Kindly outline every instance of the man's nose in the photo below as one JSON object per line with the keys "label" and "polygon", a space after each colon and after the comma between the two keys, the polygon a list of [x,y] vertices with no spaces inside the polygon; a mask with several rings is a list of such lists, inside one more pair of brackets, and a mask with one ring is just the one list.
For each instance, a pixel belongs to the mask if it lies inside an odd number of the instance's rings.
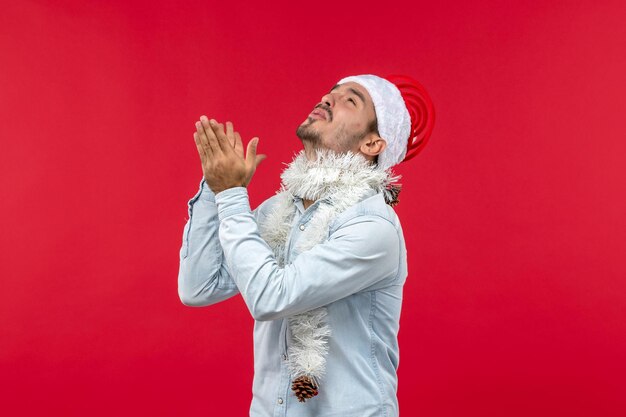
{"label": "man's nose", "polygon": [[321,102],[332,108],[333,107],[335,103],[335,99],[334,94],[330,93],[328,93],[322,97]]}

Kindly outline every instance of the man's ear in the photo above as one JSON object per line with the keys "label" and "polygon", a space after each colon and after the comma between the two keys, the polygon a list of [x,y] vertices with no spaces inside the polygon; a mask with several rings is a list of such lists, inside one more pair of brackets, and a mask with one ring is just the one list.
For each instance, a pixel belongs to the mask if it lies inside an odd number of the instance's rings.
{"label": "man's ear", "polygon": [[364,155],[373,157],[378,155],[384,151],[387,145],[386,141],[376,134],[374,133],[370,133],[362,140],[359,149]]}

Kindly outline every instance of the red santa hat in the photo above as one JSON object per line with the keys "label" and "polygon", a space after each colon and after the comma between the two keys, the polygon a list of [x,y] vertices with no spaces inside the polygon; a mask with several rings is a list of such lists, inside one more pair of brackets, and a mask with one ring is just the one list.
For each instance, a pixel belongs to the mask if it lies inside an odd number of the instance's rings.
{"label": "red santa hat", "polygon": [[391,75],[384,78],[374,75],[368,74],[347,77],[340,80],[338,84],[342,84],[346,82],[354,82],[362,86],[367,90],[373,101],[377,119],[379,135],[387,142],[387,148],[378,156],[378,165],[383,169],[389,168],[401,162],[411,159],[423,149],[431,134],[434,124],[435,116],[433,103],[422,85],[408,76]]}

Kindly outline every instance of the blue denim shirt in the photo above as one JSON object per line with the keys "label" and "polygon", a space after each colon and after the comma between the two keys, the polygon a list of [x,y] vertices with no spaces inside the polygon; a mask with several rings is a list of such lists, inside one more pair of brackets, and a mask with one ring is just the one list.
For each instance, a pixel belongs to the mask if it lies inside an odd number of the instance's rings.
{"label": "blue denim shirt", "polygon": [[[184,229],[177,289],[181,300],[187,306],[208,306],[238,294],[242,296],[254,319],[254,369],[253,396],[250,413],[254,417],[306,417],[310,416],[339,417],[397,416],[399,412],[396,393],[399,352],[397,338],[402,299],[402,289],[407,275],[406,250],[401,226],[393,209],[386,205],[382,195],[375,192],[344,212],[331,224],[327,240],[302,253],[296,253],[295,244],[318,207],[316,202],[305,210],[301,200],[296,198],[296,212],[287,246],[287,257],[284,268],[279,267],[270,248],[259,234],[258,223],[263,221],[276,201],[275,196],[265,201],[254,212],[250,209],[247,191],[244,187],[231,188],[215,195],[202,179],[199,192],[188,202],[189,219]],[[319,395],[301,404],[293,394],[286,360],[290,338],[286,317],[320,307],[326,305],[331,333],[325,375],[320,381]]]}

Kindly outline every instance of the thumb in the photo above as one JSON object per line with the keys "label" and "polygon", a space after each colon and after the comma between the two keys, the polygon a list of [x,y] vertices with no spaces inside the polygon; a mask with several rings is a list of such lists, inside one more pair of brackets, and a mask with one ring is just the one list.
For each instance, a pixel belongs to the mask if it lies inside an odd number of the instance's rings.
{"label": "thumb", "polygon": [[245,161],[246,161],[246,165],[250,166],[255,167],[255,162],[257,158],[257,157],[256,153],[259,140],[259,137],[255,137],[250,140],[250,141],[247,146],[246,156]]}
{"label": "thumb", "polygon": [[256,155],[255,166],[258,167],[258,166],[261,162],[267,158],[267,155],[263,154],[259,154],[261,155]]}

